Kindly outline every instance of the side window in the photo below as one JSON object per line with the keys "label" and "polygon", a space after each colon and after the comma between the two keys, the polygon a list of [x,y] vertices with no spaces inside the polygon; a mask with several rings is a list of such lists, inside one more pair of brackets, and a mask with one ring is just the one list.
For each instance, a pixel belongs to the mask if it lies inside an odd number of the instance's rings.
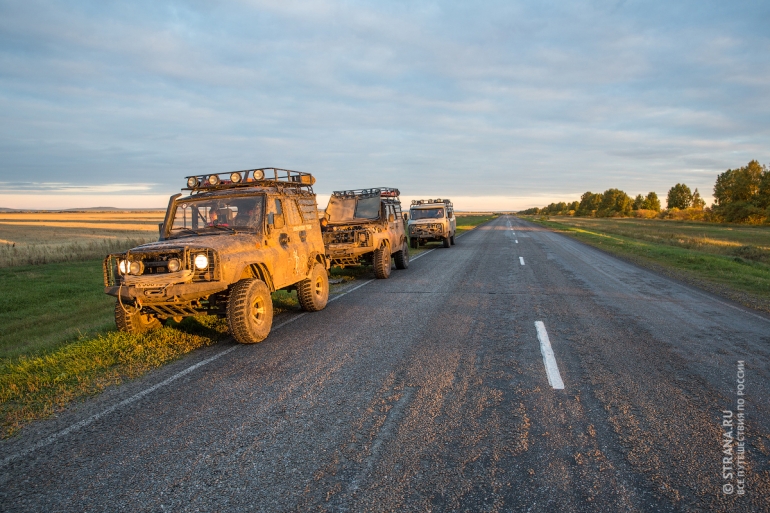
{"label": "side window", "polygon": [[300,213],[295,200],[291,199],[286,199],[284,205],[286,210],[286,214],[287,220],[290,225],[299,225],[303,223]]}
{"label": "side window", "polygon": [[318,213],[316,205],[315,198],[300,198],[298,201],[300,209],[304,222],[310,222],[318,220]]}
{"label": "side window", "polygon": [[282,202],[279,198],[274,198],[270,201],[268,201],[268,206],[267,210],[268,214],[268,224],[272,219],[274,227],[280,229],[285,225]]}

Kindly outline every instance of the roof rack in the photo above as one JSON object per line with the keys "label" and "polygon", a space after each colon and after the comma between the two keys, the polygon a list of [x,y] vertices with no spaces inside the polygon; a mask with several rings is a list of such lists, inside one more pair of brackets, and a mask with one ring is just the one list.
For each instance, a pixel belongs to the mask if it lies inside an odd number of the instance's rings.
{"label": "roof rack", "polygon": [[315,178],[309,173],[270,167],[261,168],[238,171],[186,176],[187,186],[182,190],[190,190],[194,192],[201,192],[242,187],[267,186],[305,188],[312,193],[312,186],[315,182]]}
{"label": "roof rack", "polygon": [[435,199],[428,199],[412,200],[410,205],[421,205],[428,204],[443,203],[448,206],[452,206],[451,200],[447,199],[442,199],[439,198]]}
{"label": "roof rack", "polygon": [[377,188],[352,190],[334,191],[332,194],[333,197],[343,198],[366,197],[379,196],[389,198],[397,198],[400,196],[400,192],[397,188],[379,187]]}

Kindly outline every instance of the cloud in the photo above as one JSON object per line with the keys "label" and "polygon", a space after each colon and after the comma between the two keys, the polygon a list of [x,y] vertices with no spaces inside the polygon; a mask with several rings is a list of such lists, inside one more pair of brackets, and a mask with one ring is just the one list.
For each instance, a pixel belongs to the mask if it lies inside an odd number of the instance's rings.
{"label": "cloud", "polygon": [[28,1],[0,3],[0,180],[7,182],[31,175],[42,182],[63,183],[62,195],[100,185],[115,194],[141,187],[140,193],[173,194],[184,175],[271,165],[314,172],[319,192],[376,185],[399,186],[405,194],[479,197],[545,197],[571,191],[620,187],[632,192],[663,191],[686,178],[689,186],[710,190],[717,173],[755,159],[770,162],[770,42],[764,26],[770,7],[760,3],[629,3],[601,2],[551,5],[521,2],[443,2],[241,1],[214,3],[192,1],[116,3]]}

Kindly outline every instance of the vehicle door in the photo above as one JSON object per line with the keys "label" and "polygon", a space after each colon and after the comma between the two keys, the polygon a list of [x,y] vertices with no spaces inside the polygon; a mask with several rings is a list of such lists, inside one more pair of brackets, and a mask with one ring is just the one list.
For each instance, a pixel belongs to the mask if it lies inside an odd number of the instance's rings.
{"label": "vehicle door", "polygon": [[312,242],[309,238],[309,233],[312,226],[303,219],[299,206],[295,198],[286,198],[283,203],[284,211],[288,224],[288,231],[290,239],[289,244],[293,266],[291,270],[293,270],[292,279],[296,282],[306,278],[308,273],[308,261],[310,253],[312,250]]}
{"label": "vehicle door", "polygon": [[392,204],[388,203],[384,205],[384,211],[388,226],[389,239],[391,242],[391,251],[395,252],[400,250],[401,239],[398,224],[402,222],[396,215],[394,207]]}
{"label": "vehicle door", "polygon": [[266,207],[267,227],[268,233],[267,238],[269,247],[273,256],[272,262],[267,263],[272,272],[274,287],[278,289],[294,283],[295,269],[294,255],[292,251],[290,229],[286,220],[283,203],[284,199],[277,196],[269,196]]}

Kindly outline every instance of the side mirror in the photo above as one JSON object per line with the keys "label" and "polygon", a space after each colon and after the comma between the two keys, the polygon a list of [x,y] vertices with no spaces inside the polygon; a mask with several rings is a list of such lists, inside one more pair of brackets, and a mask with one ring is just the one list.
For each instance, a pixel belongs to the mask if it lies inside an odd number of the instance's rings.
{"label": "side mirror", "polygon": [[159,222],[161,223],[158,223],[159,236],[159,240],[163,240],[164,232],[164,222]]}
{"label": "side mirror", "polygon": [[389,222],[394,222],[395,218],[394,214],[390,213],[392,214],[389,214],[388,219]]}
{"label": "side mirror", "polygon": [[404,221],[408,221],[408,215],[407,213],[403,213],[403,217]]}

